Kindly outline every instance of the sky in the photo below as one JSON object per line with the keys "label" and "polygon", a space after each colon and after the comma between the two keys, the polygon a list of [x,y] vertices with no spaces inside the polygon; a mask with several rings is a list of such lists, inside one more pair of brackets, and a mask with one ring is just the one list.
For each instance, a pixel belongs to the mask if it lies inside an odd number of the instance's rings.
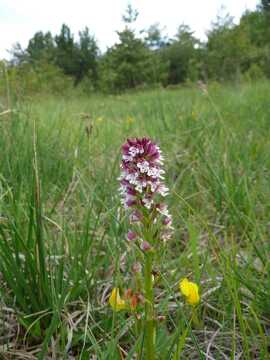
{"label": "sky", "polygon": [[0,0],[0,58],[9,58],[8,50],[18,41],[25,48],[29,40],[37,31],[51,31],[53,35],[59,32],[62,24],[67,23],[76,39],[76,34],[87,25],[91,33],[95,35],[99,46],[103,51],[117,41],[116,30],[121,30],[123,26],[121,17],[129,3],[140,12],[136,24],[136,30],[147,29],[151,24],[158,23],[165,28],[164,33],[171,37],[175,34],[178,26],[183,23],[189,25],[197,37],[205,40],[205,33],[211,26],[211,22],[215,20],[223,5],[223,13],[229,13],[237,22],[244,11],[248,9],[253,10],[260,0],[153,0],[72,0]]}

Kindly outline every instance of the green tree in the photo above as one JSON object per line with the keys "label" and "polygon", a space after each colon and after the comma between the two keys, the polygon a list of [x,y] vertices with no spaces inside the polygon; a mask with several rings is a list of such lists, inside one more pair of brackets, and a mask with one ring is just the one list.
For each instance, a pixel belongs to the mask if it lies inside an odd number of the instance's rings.
{"label": "green tree", "polygon": [[261,7],[263,10],[264,11],[268,13],[270,12],[270,0],[261,0]]}
{"label": "green tree", "polygon": [[153,24],[145,31],[146,33],[145,39],[144,40],[146,44],[150,49],[154,50],[158,50],[164,47],[168,44],[168,40],[167,36],[164,36],[163,33],[163,29],[161,29],[159,23],[154,23],[156,24]]}
{"label": "green tree", "polygon": [[126,13],[123,17],[125,24],[124,30],[117,32],[119,38],[119,42],[109,49],[102,59],[100,67],[101,73],[101,79],[100,86],[103,87],[109,91],[122,91],[126,89],[130,89],[142,85],[161,81],[162,75],[160,68],[156,69],[157,63],[153,53],[147,46],[143,40],[136,36],[135,30],[132,29],[132,25],[136,20],[138,15],[137,11],[132,9],[129,4]]}
{"label": "green tree", "polygon": [[30,62],[34,63],[41,60],[47,60],[48,62],[52,62],[54,54],[55,46],[53,38],[50,32],[45,33],[45,34],[41,31],[38,32],[33,35],[33,38],[31,38],[26,49],[26,51],[28,58]]}
{"label": "green tree", "polygon": [[77,64],[78,53],[74,38],[69,27],[65,24],[63,24],[59,35],[55,36],[56,50],[55,57],[55,61],[56,65],[60,67],[66,75],[74,76],[76,74]]}
{"label": "green tree", "polygon": [[169,66],[169,70],[168,81],[169,84],[177,84],[185,81],[189,78],[193,78],[191,79],[195,81],[198,76],[197,71],[197,65],[199,64],[198,53],[199,55],[198,49],[201,43],[194,36],[189,26],[183,24],[179,26],[179,27],[175,38],[171,40],[168,46],[164,48],[162,53],[163,57],[163,61],[168,62]]}
{"label": "green tree", "polygon": [[240,20],[240,25],[247,34],[252,44],[257,47],[262,47],[266,45],[266,37],[267,33],[265,17],[262,11],[255,10],[257,11],[246,11],[242,16]]}
{"label": "green tree", "polygon": [[76,82],[77,85],[82,79],[86,77],[93,82],[93,85],[96,86],[98,78],[98,62],[99,50],[94,36],[90,35],[88,27],[85,28],[85,29],[79,32],[79,42],[77,46],[77,57],[78,55],[76,65],[77,63],[75,76]]}
{"label": "green tree", "polygon": [[128,3],[125,13],[122,15],[122,19],[125,24],[130,24],[135,23],[139,14],[137,10],[132,7],[130,3]]}
{"label": "green tree", "polygon": [[138,39],[132,31],[126,28],[123,32],[118,32],[119,39],[119,43],[109,49],[104,57],[101,65],[103,74],[103,84],[108,88],[115,91],[133,88],[147,81],[149,64],[149,51],[144,44],[142,40]]}
{"label": "green tree", "polygon": [[17,42],[16,44],[12,46],[11,50],[9,52],[11,56],[11,62],[10,60],[11,65],[18,66],[23,63],[28,61],[28,58],[26,50],[23,49],[20,43]]}
{"label": "green tree", "polygon": [[247,70],[248,66],[248,61],[252,48],[251,42],[247,32],[243,26],[238,26],[233,23],[233,18],[227,14],[224,17],[218,16],[217,21],[213,23],[212,28],[208,33],[207,52],[207,59],[206,57],[207,64],[208,76],[213,79],[222,80],[240,80],[240,76],[242,72]]}
{"label": "green tree", "polygon": [[92,81],[92,85],[96,85],[98,76],[97,72],[98,66],[98,58],[99,50],[94,36],[90,35],[89,29],[87,27],[83,30],[79,32],[79,41],[77,44],[68,26],[63,24],[59,35],[55,37],[56,48],[55,55],[55,64],[60,67],[66,75],[71,75],[74,79],[74,84],[77,85],[86,77]]}

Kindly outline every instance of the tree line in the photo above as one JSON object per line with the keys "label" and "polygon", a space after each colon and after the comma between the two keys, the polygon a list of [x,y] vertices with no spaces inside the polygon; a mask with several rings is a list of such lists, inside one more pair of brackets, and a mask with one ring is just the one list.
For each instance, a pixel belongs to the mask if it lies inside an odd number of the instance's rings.
{"label": "tree line", "polygon": [[14,78],[21,81],[27,79],[30,85],[38,87],[41,82],[47,84],[53,81],[57,89],[65,88],[67,79],[72,86],[81,86],[87,91],[100,91],[113,93],[135,88],[160,84],[165,86],[200,80],[206,82],[210,80],[223,81],[238,81],[243,77],[249,79],[257,79],[261,77],[270,77],[270,0],[261,0],[255,11],[246,11],[242,16],[239,23],[235,24],[232,17],[228,15],[218,17],[207,34],[207,41],[202,41],[195,37],[190,27],[184,24],[180,25],[174,37],[168,38],[159,24],[152,25],[138,35],[133,28],[139,13],[129,5],[123,17],[124,29],[117,32],[118,42],[109,48],[105,53],[101,53],[95,37],[87,27],[80,32],[76,41],[68,25],[63,24],[59,33],[55,37],[49,32],[37,32],[30,40],[25,50],[18,44],[11,49],[12,58],[9,64],[9,70]]}

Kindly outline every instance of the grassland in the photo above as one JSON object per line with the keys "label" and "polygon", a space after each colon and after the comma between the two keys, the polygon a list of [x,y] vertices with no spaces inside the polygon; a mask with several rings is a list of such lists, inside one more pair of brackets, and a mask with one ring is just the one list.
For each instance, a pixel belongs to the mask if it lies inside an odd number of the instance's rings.
{"label": "grassland", "polygon": [[[11,104],[12,113],[0,116],[1,135],[0,140],[1,163],[0,174],[0,277],[1,286],[0,307],[0,355],[5,359],[139,359],[143,345],[143,335],[135,337],[133,319],[123,312],[113,313],[108,304],[108,297],[114,285],[124,289],[131,284],[133,255],[126,243],[127,219],[120,207],[118,183],[121,144],[129,137],[149,136],[159,144],[165,156],[166,182],[170,189],[168,204],[173,217],[175,233],[160,261],[156,283],[157,313],[166,317],[158,326],[156,341],[158,359],[269,359],[270,305],[269,209],[270,189],[270,112],[269,101],[270,85],[267,81],[235,87],[213,84],[206,95],[196,88],[161,89],[118,96],[66,97],[39,96]],[[190,323],[192,311],[179,293],[178,282],[183,276],[195,281],[200,285],[201,302],[197,310],[199,324]]]}

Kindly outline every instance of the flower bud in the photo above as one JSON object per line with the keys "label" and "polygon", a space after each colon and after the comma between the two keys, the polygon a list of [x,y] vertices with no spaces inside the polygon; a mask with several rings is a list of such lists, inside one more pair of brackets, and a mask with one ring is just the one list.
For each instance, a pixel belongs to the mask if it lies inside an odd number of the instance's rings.
{"label": "flower bud", "polygon": [[137,234],[134,232],[130,230],[129,230],[127,235],[127,239],[130,241],[134,241],[137,237]]}
{"label": "flower bud", "polygon": [[146,252],[150,250],[151,250],[151,245],[146,241],[144,241],[142,242],[140,247],[142,251]]}
{"label": "flower bud", "polygon": [[132,269],[135,273],[140,273],[142,269],[142,267],[140,263],[137,262],[133,264]]}

